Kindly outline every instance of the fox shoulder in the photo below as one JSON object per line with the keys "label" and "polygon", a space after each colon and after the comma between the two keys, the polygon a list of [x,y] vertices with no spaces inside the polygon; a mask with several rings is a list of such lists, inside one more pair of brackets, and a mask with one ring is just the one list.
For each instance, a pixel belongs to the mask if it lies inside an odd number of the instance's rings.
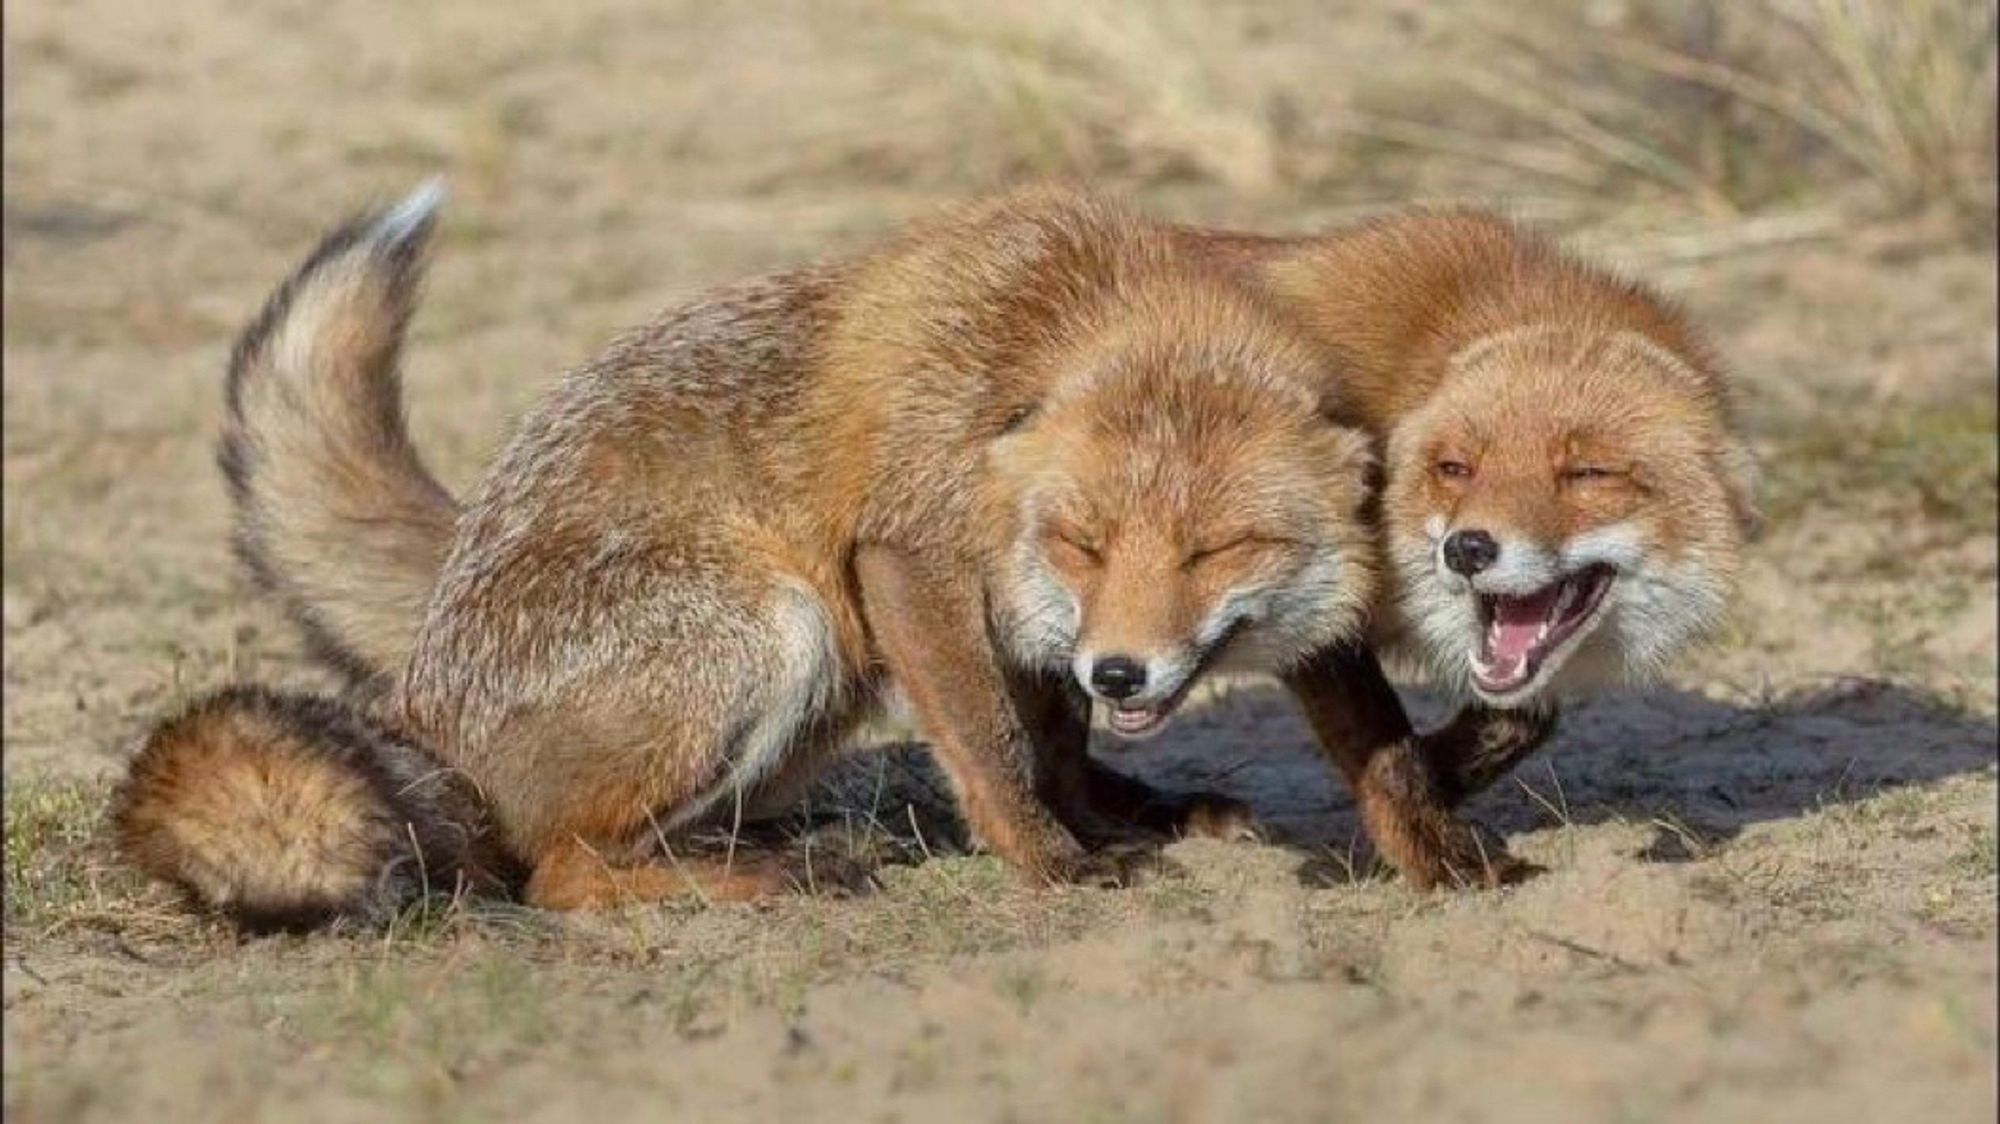
{"label": "fox shoulder", "polygon": [[493,879],[475,860],[481,825],[459,782],[419,748],[378,723],[334,700],[243,685],[208,695],[156,727],[136,755],[114,799],[110,821],[119,852],[142,871],[179,888],[198,904],[251,931],[302,930],[342,921],[378,924],[418,897]]}

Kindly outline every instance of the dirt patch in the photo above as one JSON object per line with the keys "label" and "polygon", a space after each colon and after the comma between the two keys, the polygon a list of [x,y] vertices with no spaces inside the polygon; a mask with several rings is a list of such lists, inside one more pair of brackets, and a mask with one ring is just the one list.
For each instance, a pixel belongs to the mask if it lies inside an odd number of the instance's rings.
{"label": "dirt patch", "polygon": [[[1546,73],[1496,54],[1491,4],[1450,4],[1446,20],[1376,4],[1028,5],[983,21],[958,5],[593,3],[494,13],[463,1],[401,7],[89,0],[9,9],[5,37],[5,431],[6,1109],[15,1119],[994,1119],[1989,1120],[1995,1108],[1996,1008],[1995,258],[1986,236],[1965,234],[1963,177],[1934,212],[1900,205],[1931,165],[1873,166],[1768,117],[1748,118],[1587,52]],[[1414,196],[1486,198],[1540,220],[1687,301],[1738,375],[1770,507],[1731,629],[1664,688],[1575,707],[1552,746],[1470,809],[1549,873],[1507,892],[1419,896],[1379,870],[1297,714],[1267,687],[1217,689],[1144,752],[1106,757],[1163,785],[1225,790],[1258,806],[1268,843],[1174,847],[1179,874],[1128,892],[1025,890],[989,857],[961,854],[934,776],[915,750],[856,759],[790,845],[845,849],[881,862],[878,893],[737,908],[672,907],[577,920],[465,905],[412,913],[386,933],[237,942],[107,861],[95,820],[135,732],[180,698],[237,677],[314,684],[282,622],[243,594],[224,546],[225,510],[210,447],[229,336],[327,220],[441,169],[455,185],[408,375],[416,437],[450,484],[466,483],[527,400],[616,330],[706,285],[863,243],[934,203],[1041,172],[1084,174],[1169,215],[1300,230]],[[1618,34],[1710,34],[1642,20],[1655,6],[1535,4],[1536,20],[1627,11]],[[1566,81],[1568,100],[1467,93],[1468,58],[1520,83]],[[1786,166],[1730,172],[1750,149],[1699,147],[1749,136]],[[1657,115],[1637,131],[1597,130],[1638,105]],[[1665,163],[1605,143],[1623,135],[1654,146]]]}

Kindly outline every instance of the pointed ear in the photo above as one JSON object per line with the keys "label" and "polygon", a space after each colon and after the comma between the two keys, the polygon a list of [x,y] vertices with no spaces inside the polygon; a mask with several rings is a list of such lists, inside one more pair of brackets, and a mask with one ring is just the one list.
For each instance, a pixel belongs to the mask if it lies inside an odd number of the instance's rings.
{"label": "pointed ear", "polygon": [[1347,424],[1332,422],[1322,428],[1319,447],[1325,464],[1340,470],[1357,472],[1369,486],[1373,488],[1379,469],[1379,457],[1373,440],[1363,431]]}
{"label": "pointed ear", "polygon": [[1007,432],[988,442],[985,451],[985,458],[989,467],[1001,472],[1011,472],[1021,467],[1026,451],[1023,447],[1027,442],[1025,435],[1018,432]]}
{"label": "pointed ear", "polygon": [[1331,484],[1335,492],[1351,501],[1353,514],[1367,524],[1374,525],[1379,507],[1383,476],[1381,462],[1373,440],[1363,431],[1346,425],[1330,424],[1322,429],[1316,447],[1315,460],[1324,474],[1321,478]]}
{"label": "pointed ear", "polygon": [[1030,426],[1015,429],[992,439],[986,445],[985,458],[988,468],[999,475],[1017,479],[1032,477],[1046,471],[1054,457],[1055,447],[1049,434]]}
{"label": "pointed ear", "polygon": [[1754,455],[1741,440],[1728,436],[1716,456],[1717,468],[1726,493],[1746,539],[1753,540],[1762,532],[1764,520],[1758,497],[1761,471]]}

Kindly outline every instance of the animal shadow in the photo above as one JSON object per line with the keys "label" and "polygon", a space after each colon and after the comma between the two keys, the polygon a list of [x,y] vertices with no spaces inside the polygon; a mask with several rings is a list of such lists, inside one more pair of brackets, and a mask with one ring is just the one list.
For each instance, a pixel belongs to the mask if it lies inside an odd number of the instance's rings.
{"label": "animal shadow", "polygon": [[[1686,862],[1759,822],[1787,819],[1906,786],[1992,770],[2000,753],[2000,725],[1929,693],[1877,679],[1843,679],[1743,705],[1672,689],[1606,695],[1566,708],[1551,741],[1463,808],[1466,816],[1500,837],[1561,823],[1652,822],[1657,835],[1638,857],[1655,862]],[[1300,877],[1311,882],[1343,881],[1367,875],[1375,866],[1350,795],[1320,754],[1293,702],[1281,690],[1251,687],[1235,689],[1185,713],[1161,736],[1133,746],[1098,732],[1091,750],[1102,762],[1165,790],[1217,792],[1251,804],[1269,840],[1307,855]],[[963,851],[969,845],[946,783],[921,746],[905,744],[852,756],[824,779],[784,830],[864,823],[892,840],[889,862]],[[1421,727],[1443,720],[1449,710],[1434,696],[1405,692]]]}

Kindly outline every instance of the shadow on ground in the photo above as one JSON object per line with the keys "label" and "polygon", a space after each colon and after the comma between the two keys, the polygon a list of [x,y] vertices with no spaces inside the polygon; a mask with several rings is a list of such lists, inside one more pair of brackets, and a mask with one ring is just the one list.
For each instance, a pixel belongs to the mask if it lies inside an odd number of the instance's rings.
{"label": "shadow on ground", "polygon": [[[1658,862],[1682,862],[1758,823],[1786,819],[1900,788],[1993,769],[2000,750],[1995,718],[1968,713],[1936,695],[1880,680],[1846,679],[1746,706],[1675,690],[1607,695],[1567,709],[1551,743],[1466,807],[1468,816],[1505,836],[1564,823],[1586,825],[1615,820],[1653,825],[1657,837],[1639,857]],[[1369,870],[1369,850],[1347,791],[1324,762],[1290,699],[1277,689],[1251,688],[1229,692],[1150,742],[1128,747],[1099,731],[1092,751],[1108,764],[1168,790],[1221,792],[1252,804],[1272,841],[1310,852],[1315,879]],[[827,776],[806,804],[810,823],[862,823],[891,836],[912,857],[965,847],[948,788],[922,748],[907,745],[857,755]],[[1446,712],[1437,699],[1414,697],[1420,721],[1435,721]]]}

